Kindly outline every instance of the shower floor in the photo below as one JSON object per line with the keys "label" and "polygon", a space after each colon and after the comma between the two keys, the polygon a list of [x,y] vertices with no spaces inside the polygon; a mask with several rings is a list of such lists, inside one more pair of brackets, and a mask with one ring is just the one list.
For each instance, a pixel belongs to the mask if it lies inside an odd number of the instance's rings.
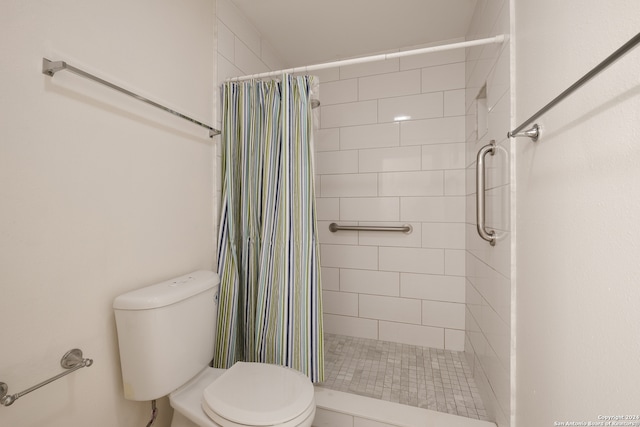
{"label": "shower floor", "polygon": [[487,416],[470,370],[462,352],[450,351],[368,339],[329,334],[324,333],[325,362],[325,380],[320,386],[330,389],[374,398],[475,419],[487,420]]}

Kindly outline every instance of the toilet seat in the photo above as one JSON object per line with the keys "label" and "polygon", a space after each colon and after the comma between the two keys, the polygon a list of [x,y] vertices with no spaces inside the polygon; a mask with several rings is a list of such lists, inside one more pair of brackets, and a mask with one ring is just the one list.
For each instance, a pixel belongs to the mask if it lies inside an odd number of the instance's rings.
{"label": "toilet seat", "polygon": [[[310,427],[315,415],[315,402],[307,408],[303,414],[282,424],[278,424],[277,427]],[[228,427],[249,427],[245,424],[240,424],[221,417],[210,409],[203,406],[203,410],[211,420],[219,426]]]}
{"label": "toilet seat", "polygon": [[272,426],[291,427],[303,424],[310,417],[309,426],[315,413],[314,389],[308,378],[300,372],[281,366],[259,363],[238,362],[203,390],[202,398],[202,408],[212,421],[222,426],[236,427],[241,426]]}

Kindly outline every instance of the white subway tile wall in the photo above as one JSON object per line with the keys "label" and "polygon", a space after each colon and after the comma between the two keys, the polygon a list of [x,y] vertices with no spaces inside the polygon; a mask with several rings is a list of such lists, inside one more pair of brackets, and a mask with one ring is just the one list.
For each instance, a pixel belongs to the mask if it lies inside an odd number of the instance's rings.
{"label": "white subway tile wall", "polygon": [[[377,102],[372,100],[372,101],[353,102],[344,104],[323,105],[321,112],[321,119],[322,127],[339,127],[372,124],[377,122],[378,109]],[[322,85],[320,91],[322,94]]]}
{"label": "white subway tile wall", "polygon": [[378,196],[439,196],[443,195],[444,181],[444,175],[442,171],[421,171],[419,172],[404,172],[382,173],[378,174]]}
{"label": "white subway tile wall", "polygon": [[[512,264],[510,222],[511,206],[510,163],[510,141],[506,138],[505,129],[511,128],[510,53],[510,43],[468,49],[466,61],[465,109],[466,113],[466,177],[458,177],[466,181],[467,206],[466,213],[466,256],[464,269],[466,273],[466,338],[451,336],[452,341],[464,339],[465,354],[483,399],[488,417],[500,427],[509,427],[511,411],[510,407],[511,311],[511,272]],[[497,230],[501,238],[494,248],[477,235],[475,220],[475,161],[478,150],[494,138],[499,146],[497,154],[487,158],[486,222],[488,227]],[[510,3],[505,0],[496,0],[482,8],[478,7],[472,19],[467,38],[472,39],[501,34],[510,34]],[[477,95],[486,84],[486,108],[488,112],[488,129],[477,129]],[[463,269],[458,263],[464,261],[452,253],[448,267],[452,270]]]}
{"label": "white subway tile wall", "polygon": [[431,93],[400,97],[382,98],[377,101],[378,105],[378,121],[382,123],[400,121],[412,119],[422,119],[442,117],[444,110],[444,96],[443,92],[435,92]]}
{"label": "white subway tile wall", "polygon": [[436,92],[457,89],[465,89],[465,66],[464,62],[455,62],[457,63],[438,66],[427,67],[422,69],[422,92]]}
{"label": "white subway tile wall", "polygon": [[359,155],[359,171],[364,172],[383,172],[419,170],[421,163],[421,153],[419,145],[414,147],[382,148],[378,149],[362,150]]}
{"label": "white subway tile wall", "polygon": [[434,118],[425,120],[405,121],[401,123],[402,132],[401,145],[412,145],[435,144],[463,142],[465,138],[465,116],[457,116],[455,117],[450,117]]}
{"label": "white subway tile wall", "polygon": [[315,150],[318,152],[340,150],[340,143],[339,128],[331,128],[329,129],[320,129],[316,130],[314,137]]}
{"label": "white subway tile wall", "polygon": [[[320,127],[316,136],[316,174],[319,182],[317,200],[323,273],[325,330],[330,333],[459,351],[464,349],[465,307],[465,198],[466,194],[465,97],[465,51],[452,52],[331,69],[329,81],[321,81],[321,102]],[[324,230],[332,222],[348,225],[412,225],[413,232],[341,231],[334,233]]]}
{"label": "white subway tile wall", "polygon": [[[346,127],[339,128],[339,149],[343,150],[352,149],[367,149],[372,148],[395,147],[400,146],[400,123],[395,123],[377,124],[364,126]],[[320,132],[330,131],[336,129],[326,129],[322,128]]]}
{"label": "white subway tile wall", "polygon": [[351,221],[399,221],[399,197],[373,197],[371,198],[363,198],[353,199],[345,198],[340,200],[339,216],[342,220]]}
{"label": "white subway tile wall", "polygon": [[419,94],[421,85],[421,77],[418,70],[411,70],[411,71],[382,74],[366,77],[358,78],[357,93],[359,100],[369,100]]}
{"label": "white subway tile wall", "polygon": [[373,271],[369,270],[361,270],[341,269],[339,274],[340,288],[343,292],[348,292],[356,294],[367,294],[400,297],[400,274],[397,272]]}

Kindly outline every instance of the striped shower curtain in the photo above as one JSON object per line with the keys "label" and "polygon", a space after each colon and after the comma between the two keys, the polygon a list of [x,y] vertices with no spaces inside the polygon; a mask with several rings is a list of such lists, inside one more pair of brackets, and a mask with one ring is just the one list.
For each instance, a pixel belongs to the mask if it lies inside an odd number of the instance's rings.
{"label": "striped shower curtain", "polygon": [[306,373],[314,383],[324,380],[321,294],[314,192],[312,148],[312,120],[310,92],[313,77],[284,75],[280,80],[239,82],[226,82],[223,87],[222,166],[223,188],[220,222],[218,270],[221,279],[214,367],[228,368],[237,361],[251,361],[284,365]]}

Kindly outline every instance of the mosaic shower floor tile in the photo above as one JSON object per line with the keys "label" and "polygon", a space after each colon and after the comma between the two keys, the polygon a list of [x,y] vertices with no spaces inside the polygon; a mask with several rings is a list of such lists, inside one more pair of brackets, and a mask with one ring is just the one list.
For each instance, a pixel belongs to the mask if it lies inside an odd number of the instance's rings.
{"label": "mosaic shower floor tile", "polygon": [[340,391],[471,418],[483,420],[487,419],[486,413],[470,369],[462,352],[450,351],[368,339],[329,334],[325,334],[325,381],[320,385],[329,389]]}

